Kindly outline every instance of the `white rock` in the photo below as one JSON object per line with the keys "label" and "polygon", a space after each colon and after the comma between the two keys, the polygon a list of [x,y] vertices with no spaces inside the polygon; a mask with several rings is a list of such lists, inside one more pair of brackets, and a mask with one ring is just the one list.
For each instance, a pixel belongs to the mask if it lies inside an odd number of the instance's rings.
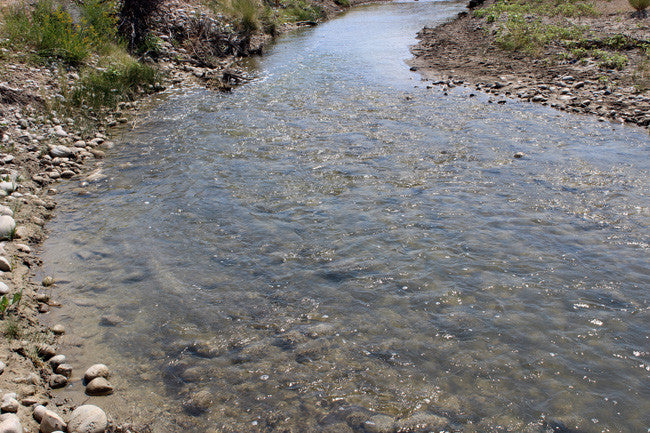
{"label": "white rock", "polygon": [[16,191],[17,187],[15,183],[13,182],[4,181],[0,181],[0,190],[4,191],[8,194],[10,194]]}
{"label": "white rock", "polygon": [[63,145],[51,145],[49,148],[49,152],[52,157],[67,157],[74,156],[75,152],[73,149]]}
{"label": "white rock", "polygon": [[20,405],[16,398],[15,394],[13,392],[12,395],[6,395],[4,396],[0,405],[0,411],[5,412],[16,413]]}
{"label": "white rock", "polygon": [[12,268],[10,263],[9,263],[8,259],[2,256],[0,256],[0,271],[5,272],[10,272]]}
{"label": "white rock", "polygon": [[38,405],[33,408],[33,416],[36,421],[40,423],[40,420],[41,422],[43,416],[47,410],[43,405]]}
{"label": "white rock", "polygon": [[0,376],[3,373],[6,367],[6,364],[4,362],[0,361]]}
{"label": "white rock", "polygon": [[11,216],[7,215],[0,215],[0,239],[10,239],[13,235],[16,228],[16,224],[14,220]]}
{"label": "white rock", "polygon": [[0,433],[23,433],[23,429],[19,418],[14,414],[4,414],[0,416]]}
{"label": "white rock", "polygon": [[110,371],[106,365],[102,364],[95,364],[87,369],[85,373],[83,378],[85,383],[89,383],[91,381],[96,378],[101,377],[108,379],[110,376]]}
{"label": "white rock", "polygon": [[53,369],[66,362],[66,356],[61,354],[52,357],[49,361],[49,362]]}
{"label": "white rock", "polygon": [[54,128],[54,133],[56,136],[63,137],[67,137],[68,135],[68,133],[64,130],[62,126],[58,125],[57,124]]}
{"label": "white rock", "polygon": [[104,411],[98,407],[93,405],[84,405],[77,408],[72,412],[68,425],[68,433],[102,433],[106,430],[107,424],[107,417]]}
{"label": "white rock", "polygon": [[52,433],[56,431],[65,431],[67,426],[63,419],[59,415],[52,411],[46,409],[44,414],[42,416],[40,423],[40,429],[39,429],[41,433]]}
{"label": "white rock", "polygon": [[0,215],[7,215],[13,217],[13,211],[9,207],[4,205],[0,205]]}
{"label": "white rock", "polygon": [[0,282],[0,296],[8,294],[11,291],[9,287],[4,282]]}

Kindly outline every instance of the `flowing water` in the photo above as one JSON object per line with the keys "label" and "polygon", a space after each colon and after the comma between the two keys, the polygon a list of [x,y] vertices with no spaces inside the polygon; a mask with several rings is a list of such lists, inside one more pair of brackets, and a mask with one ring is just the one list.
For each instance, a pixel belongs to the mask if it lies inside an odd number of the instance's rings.
{"label": "flowing water", "polygon": [[[364,431],[362,423],[375,413],[390,416],[404,426],[419,419],[453,431],[513,431],[647,432],[650,425],[649,337],[649,137],[642,129],[612,125],[513,100],[504,105],[489,104],[489,97],[460,87],[448,93],[426,86],[405,64],[415,34],[423,25],[439,23],[463,9],[462,2],[406,2],[363,7],[316,28],[285,35],[257,64],[257,80],[225,95],[201,89],[168,91],[136,126],[119,136],[102,169],[107,178],[80,192],[76,183],[64,186],[44,254],[46,269],[58,278],[54,296],[65,304],[51,319],[67,325],[64,348],[79,375],[91,362],[106,362],[114,372],[115,395],[91,399],[124,419],[147,420],[155,432]],[[75,381],[57,396],[81,400],[82,385]]]}

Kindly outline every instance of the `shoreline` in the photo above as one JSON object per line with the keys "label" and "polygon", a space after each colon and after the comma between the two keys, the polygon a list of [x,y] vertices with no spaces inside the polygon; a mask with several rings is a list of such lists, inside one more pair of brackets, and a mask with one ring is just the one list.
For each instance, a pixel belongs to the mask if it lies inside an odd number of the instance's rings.
{"label": "shoreline", "polygon": [[[475,16],[474,11],[491,6],[494,2],[489,0],[483,5],[460,14],[455,19],[435,28],[424,28],[418,35],[419,43],[410,49],[415,58],[409,62],[411,69],[420,73],[425,81],[446,88],[462,85],[493,95],[497,98],[495,102],[506,103],[505,96],[549,106],[562,111],[595,116],[602,122],[607,121],[637,125],[650,132],[650,88],[639,88],[635,80],[639,70],[645,71],[642,59],[633,47],[622,52],[629,57],[629,64],[622,69],[604,69],[591,60],[561,60],[555,46],[537,56],[518,51],[509,51],[498,47],[495,35],[497,27],[486,18]],[[606,38],[622,36],[634,40],[650,33],[650,19],[632,17],[632,11],[626,0],[611,2],[611,10],[598,17],[581,17],[573,19],[571,23],[588,26],[592,29],[593,39],[587,42],[595,43]]]}

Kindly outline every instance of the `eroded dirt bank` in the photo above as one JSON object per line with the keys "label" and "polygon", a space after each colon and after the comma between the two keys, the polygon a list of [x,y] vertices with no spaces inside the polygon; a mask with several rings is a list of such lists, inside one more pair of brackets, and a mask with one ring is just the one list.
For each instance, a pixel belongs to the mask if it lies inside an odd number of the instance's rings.
{"label": "eroded dirt bank", "polygon": [[[480,12],[494,6],[495,1],[490,1],[437,28],[425,28],[418,35],[420,42],[411,50],[416,57],[410,65],[435,84],[445,86],[465,84],[495,95],[503,103],[504,97],[514,97],[551,106],[564,111],[594,115],[603,120],[636,124],[650,129],[650,65],[648,58],[650,18],[638,18],[626,0],[594,1],[595,13],[568,17],[541,17],[540,22],[543,26],[565,25],[580,29],[583,33],[568,42],[550,43],[529,51],[526,46],[514,49],[502,48],[508,44],[508,31],[515,32],[517,28],[508,29],[508,12],[495,17],[494,13]],[[533,13],[522,16],[529,23],[539,19]]]}

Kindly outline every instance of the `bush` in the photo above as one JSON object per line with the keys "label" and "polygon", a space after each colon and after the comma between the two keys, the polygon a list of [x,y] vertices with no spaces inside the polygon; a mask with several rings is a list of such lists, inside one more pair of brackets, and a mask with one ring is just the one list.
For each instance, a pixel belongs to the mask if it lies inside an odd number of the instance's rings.
{"label": "bush", "polygon": [[282,4],[283,10],[284,21],[289,22],[316,22],[324,18],[325,14],[324,10],[318,6],[309,4],[302,0],[290,0]]}
{"label": "bush", "polygon": [[88,106],[96,109],[102,107],[114,107],[120,102],[134,99],[137,94],[141,93],[157,83],[158,79],[157,72],[150,66],[139,63],[129,56],[125,54],[121,56],[114,56],[106,67],[90,71],[84,74],[77,85],[71,90],[70,103],[75,106]]}
{"label": "bush", "polygon": [[216,5],[217,9],[234,20],[236,28],[245,35],[251,35],[260,30],[270,34],[277,34],[277,22],[272,9],[268,5],[259,3],[258,0],[221,0]]}
{"label": "bush", "polygon": [[647,8],[650,7],[650,0],[628,0],[630,5],[637,11],[639,12],[643,11]]}
{"label": "bush", "polygon": [[98,51],[107,44],[115,40],[115,23],[111,10],[111,3],[98,0],[89,0],[81,9],[81,19],[75,23],[70,13],[61,6],[56,6],[49,0],[40,0],[31,11],[25,7],[19,7],[11,9],[5,14],[5,21],[4,32],[12,44],[20,46],[29,46],[35,48],[39,57],[44,59],[58,58],[71,65],[80,65],[93,52]]}

